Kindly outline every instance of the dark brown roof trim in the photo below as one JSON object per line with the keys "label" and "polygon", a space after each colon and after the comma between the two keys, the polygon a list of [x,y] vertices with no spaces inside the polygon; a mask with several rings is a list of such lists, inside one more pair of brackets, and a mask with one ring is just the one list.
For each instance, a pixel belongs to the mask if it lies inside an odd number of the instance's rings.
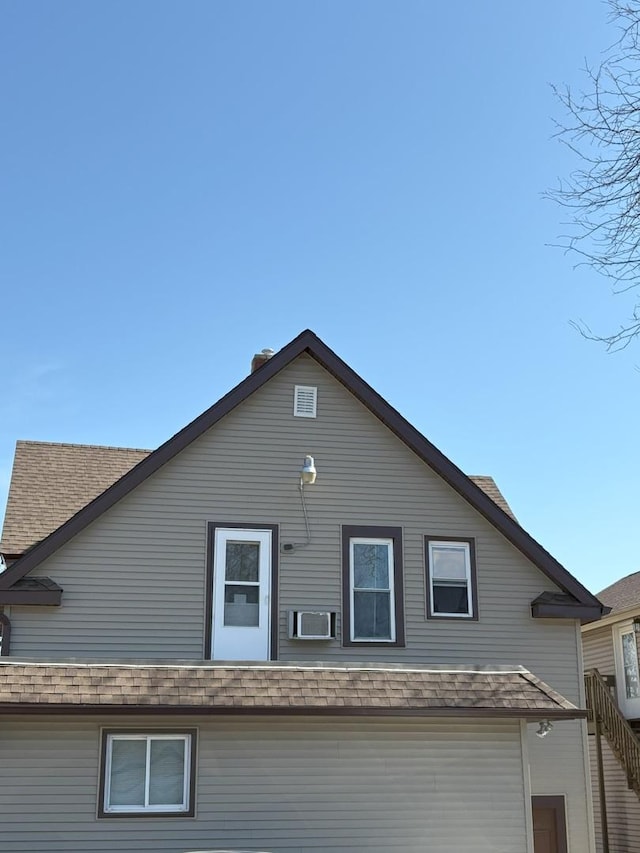
{"label": "dark brown roof trim", "polygon": [[582,625],[598,620],[611,610],[604,606],[596,607],[578,602],[573,597],[565,595],[545,592],[531,602],[531,612],[533,618],[559,618],[580,619]]}
{"label": "dark brown roof trim", "polygon": [[530,721],[547,720],[580,719],[587,717],[588,711],[579,709],[533,710],[502,708],[419,708],[396,708],[332,706],[322,707],[225,707],[169,705],[104,705],[4,703],[0,704],[0,714],[61,715],[100,715],[105,717],[114,715],[177,716],[286,716],[430,717],[495,718],[523,719]]}
{"label": "dark brown roof trim", "polygon": [[567,605],[532,603],[531,610],[533,618],[545,618],[580,619],[581,624],[587,624],[591,622],[599,620],[604,614],[602,608],[575,603],[575,605]]}
{"label": "dark brown roof trim", "polygon": [[6,589],[0,588],[0,605],[17,605],[38,606],[42,605],[51,606],[59,606],[61,603],[62,589],[58,587],[57,589],[22,589],[18,587]]}
{"label": "dark brown roof trim", "polygon": [[62,589],[53,581],[49,578],[44,577],[38,578],[31,578],[27,577],[17,581],[10,589],[0,589],[0,605],[24,605],[31,606],[36,605],[59,606],[61,602]]}
{"label": "dark brown roof trim", "polygon": [[6,589],[36,566],[221,419],[305,351],[337,379],[415,453],[479,512],[517,548],[557,585],[582,603],[601,608],[600,602],[516,522],[511,518],[455,465],[311,331],[305,330],[211,407],[147,457],[55,531],[28,551],[0,576],[0,589]]}

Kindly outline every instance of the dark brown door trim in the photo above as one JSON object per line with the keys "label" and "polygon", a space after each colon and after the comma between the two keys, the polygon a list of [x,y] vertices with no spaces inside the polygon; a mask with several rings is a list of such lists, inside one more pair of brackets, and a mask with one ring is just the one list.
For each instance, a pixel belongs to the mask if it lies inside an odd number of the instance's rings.
{"label": "dark brown door trim", "polygon": [[278,590],[279,525],[236,522],[208,522],[207,537],[207,551],[204,642],[204,659],[211,660],[212,624],[213,563],[215,546],[215,532],[217,528],[233,528],[249,530],[261,530],[270,531],[272,535],[271,556],[271,614],[270,637],[270,660],[278,660],[279,619]]}

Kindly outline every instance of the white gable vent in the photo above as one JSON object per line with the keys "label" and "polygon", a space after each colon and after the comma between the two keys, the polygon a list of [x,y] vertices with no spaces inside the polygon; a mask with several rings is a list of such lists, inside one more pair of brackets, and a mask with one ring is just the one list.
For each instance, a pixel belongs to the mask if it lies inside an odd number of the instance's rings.
{"label": "white gable vent", "polygon": [[317,387],[296,385],[294,391],[294,416],[298,417],[315,418],[317,413]]}

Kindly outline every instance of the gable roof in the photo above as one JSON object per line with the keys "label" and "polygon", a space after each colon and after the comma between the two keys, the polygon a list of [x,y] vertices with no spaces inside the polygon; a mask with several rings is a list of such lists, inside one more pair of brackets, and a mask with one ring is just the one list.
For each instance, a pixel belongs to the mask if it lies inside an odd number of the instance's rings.
{"label": "gable roof", "polygon": [[640,571],[628,575],[617,581],[601,591],[597,597],[606,605],[611,608],[611,614],[614,615],[619,612],[625,611],[636,607],[640,608]]}
{"label": "gable roof", "polygon": [[[16,558],[61,526],[80,510],[153,452],[149,450],[90,445],[26,441],[17,441],[7,507],[0,546],[0,552],[10,558]],[[487,476],[470,476],[472,480],[511,517],[515,517],[493,479]]]}
{"label": "gable roof", "polygon": [[[305,330],[207,410],[149,455],[52,533],[21,557],[0,576],[0,589],[7,589],[170,460],[303,353],[307,353],[339,381],[384,424],[534,564],[573,599],[572,603],[585,606],[589,612],[604,612],[600,602],[512,518],[341,359],[310,330]],[[576,617],[583,615],[576,610]]]}

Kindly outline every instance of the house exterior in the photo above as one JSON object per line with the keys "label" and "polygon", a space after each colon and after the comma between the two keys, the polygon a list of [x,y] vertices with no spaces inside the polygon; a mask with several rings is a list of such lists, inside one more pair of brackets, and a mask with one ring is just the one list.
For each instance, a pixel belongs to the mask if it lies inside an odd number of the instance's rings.
{"label": "house exterior", "polygon": [[603,590],[598,597],[611,611],[601,621],[583,626],[583,649],[591,713],[590,732],[590,749],[597,847],[598,853],[640,853],[640,670],[638,658],[638,632],[640,628],[640,571],[625,577]]}
{"label": "house exterior", "polygon": [[19,442],[1,545],[8,567],[0,576],[2,655],[0,659],[0,851],[189,851],[234,848],[290,853],[366,851],[512,853],[583,853],[594,850],[580,628],[607,610],[518,524],[491,478],[468,478],[309,330],[276,353],[255,358],[252,374],[155,452]]}

